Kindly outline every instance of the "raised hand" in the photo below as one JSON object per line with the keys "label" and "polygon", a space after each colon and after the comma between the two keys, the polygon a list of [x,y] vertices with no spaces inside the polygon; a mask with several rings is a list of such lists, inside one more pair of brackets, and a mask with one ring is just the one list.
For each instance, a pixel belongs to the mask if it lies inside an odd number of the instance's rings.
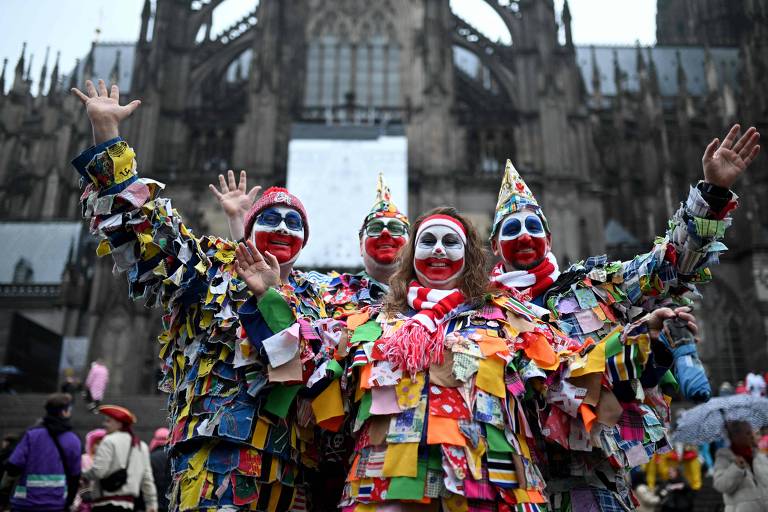
{"label": "raised hand", "polygon": [[262,255],[255,246],[252,241],[248,240],[245,245],[240,242],[236,250],[236,270],[240,278],[245,281],[248,287],[254,295],[258,298],[264,295],[269,288],[278,285],[280,281],[280,269],[278,261],[276,257],[267,251]]}
{"label": "raised hand", "polygon": [[244,218],[250,208],[254,202],[261,188],[260,186],[254,186],[251,190],[246,193],[247,187],[247,178],[246,173],[243,169],[240,174],[239,184],[235,183],[234,172],[229,169],[226,180],[223,175],[219,175],[220,190],[210,183],[209,188],[219,202],[227,217],[231,236],[235,240],[239,240],[245,236],[244,229]]}
{"label": "raised hand", "polygon": [[246,194],[247,186],[247,177],[245,169],[240,172],[239,183],[236,184],[233,170],[229,170],[227,174],[227,180],[221,174],[218,176],[220,189],[217,189],[215,185],[209,183],[209,188],[221,205],[226,215],[229,217],[237,215],[243,217],[248,211],[254,202],[261,188],[260,186],[254,186]]}
{"label": "raised hand", "polygon": [[120,122],[131,115],[141,104],[140,100],[135,100],[124,106],[119,105],[119,87],[114,83],[108,92],[105,81],[98,79],[98,90],[90,79],[86,81],[86,87],[87,95],[75,87],[70,91],[77,96],[86,107],[86,111],[92,125],[95,144],[99,144],[118,136],[119,132],[118,128]]}
{"label": "raised hand", "polygon": [[729,131],[722,143],[716,138],[708,145],[702,159],[705,182],[721,187],[729,189],[760,152],[759,140],[760,136],[755,127],[751,127],[737,141],[736,139],[740,131],[740,124],[735,124]]}

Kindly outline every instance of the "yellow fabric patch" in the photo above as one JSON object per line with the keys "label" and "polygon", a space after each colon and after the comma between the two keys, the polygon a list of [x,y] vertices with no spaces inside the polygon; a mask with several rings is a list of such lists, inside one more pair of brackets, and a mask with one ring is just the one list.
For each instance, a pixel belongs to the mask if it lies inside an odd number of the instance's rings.
{"label": "yellow fabric patch", "polygon": [[421,396],[425,381],[425,377],[423,371],[416,374],[413,380],[408,375],[404,375],[395,387],[399,407],[403,410],[414,408],[418,406],[421,400]]}
{"label": "yellow fabric patch", "polygon": [[339,417],[344,415],[344,408],[342,400],[340,386],[337,378],[321,393],[313,400],[311,406],[317,422],[321,422],[331,418]]}
{"label": "yellow fabric patch", "polygon": [[443,507],[446,512],[469,512],[467,497],[456,494],[450,493],[449,497],[441,499]]}
{"label": "yellow fabric patch", "polygon": [[417,477],[417,463],[419,443],[391,443],[387,445],[382,473],[383,477],[397,477],[399,476],[412,477]]}
{"label": "yellow fabric patch", "polygon": [[476,378],[476,386],[481,389],[493,395],[504,399],[506,395],[506,389],[504,383],[504,372],[505,362],[496,356],[485,359],[478,360],[478,370]]}
{"label": "yellow fabric patch", "polygon": [[250,444],[255,448],[263,450],[265,446],[265,442],[269,431],[269,425],[266,421],[261,418],[258,418],[251,440]]}
{"label": "yellow fabric patch", "polygon": [[134,173],[134,161],[135,153],[126,142],[122,141],[107,148],[107,152],[113,164],[113,169],[114,183],[119,184],[130,178]]}
{"label": "yellow fabric patch", "polygon": [[108,240],[103,238],[98,244],[96,252],[97,256],[102,257],[106,255],[111,254],[112,248]]}
{"label": "yellow fabric patch", "polygon": [[570,376],[576,377],[591,373],[599,372],[600,373],[604,372],[605,368],[605,343],[601,342],[595,346],[596,347],[586,355],[586,364],[581,368],[572,371]]}

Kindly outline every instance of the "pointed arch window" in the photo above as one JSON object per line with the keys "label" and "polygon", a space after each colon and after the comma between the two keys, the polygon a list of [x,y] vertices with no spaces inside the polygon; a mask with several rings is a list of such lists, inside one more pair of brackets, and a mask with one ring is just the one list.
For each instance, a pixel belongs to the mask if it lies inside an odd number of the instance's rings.
{"label": "pointed arch window", "polygon": [[347,106],[352,103],[357,107],[367,108],[374,107],[400,107],[400,46],[392,35],[393,30],[384,30],[379,26],[369,29],[367,24],[363,25],[358,38],[349,36],[346,29],[332,23],[335,16],[327,16],[326,21],[330,26],[321,26],[310,39],[307,50],[306,77],[304,100],[305,106],[311,108],[329,108]]}

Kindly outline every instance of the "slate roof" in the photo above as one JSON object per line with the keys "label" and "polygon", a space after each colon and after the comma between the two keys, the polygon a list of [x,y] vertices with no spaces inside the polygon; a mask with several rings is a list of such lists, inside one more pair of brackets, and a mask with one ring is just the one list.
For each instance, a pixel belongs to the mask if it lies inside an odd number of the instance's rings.
{"label": "slate roof", "polygon": [[[688,92],[693,96],[706,95],[707,89],[705,74],[705,47],[657,46],[650,48],[641,48],[641,53],[647,67],[649,60],[649,52],[656,66],[661,96],[676,96],[678,92],[677,69],[677,52],[679,52],[683,68],[686,75]],[[639,79],[637,71],[637,48],[633,46],[594,46],[595,56],[601,79],[600,89],[604,96],[614,96],[616,92],[614,65],[614,51],[617,57],[620,69],[626,74],[625,88],[633,93],[639,90]],[[725,83],[730,84],[734,91],[738,90],[739,57],[737,48],[709,48],[717,72],[719,88]],[[593,67],[590,46],[576,46],[576,56],[588,93],[593,93],[592,80]]]}

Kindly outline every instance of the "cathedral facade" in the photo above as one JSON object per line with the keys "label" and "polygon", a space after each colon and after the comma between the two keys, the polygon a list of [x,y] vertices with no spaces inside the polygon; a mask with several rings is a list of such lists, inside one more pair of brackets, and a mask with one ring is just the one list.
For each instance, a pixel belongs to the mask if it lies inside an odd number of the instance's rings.
{"label": "cathedral facade", "polygon": [[[412,216],[438,205],[452,204],[468,214],[483,232],[488,230],[505,159],[510,157],[542,203],[552,228],[553,248],[562,265],[599,253],[622,259],[647,250],[701,171],[700,158],[706,144],[738,119],[768,133],[768,112],[762,91],[768,90],[768,0],[742,0],[735,14],[713,17],[690,0],[659,0],[656,47],[580,47],[573,44],[567,0],[559,17],[551,0],[485,0],[509,32],[510,44],[494,41],[451,11],[448,0],[293,0],[265,0],[220,34],[212,34],[213,12],[224,0],[146,0],[139,38],[135,43],[98,43],[66,78],[56,63],[49,77],[46,64],[36,87],[32,88],[25,54],[0,80],[0,231],[15,251],[0,274],[0,362],[29,368],[38,363],[21,348],[28,342],[61,354],[55,373],[68,365],[78,339],[87,341],[89,358],[102,357],[112,369],[113,384],[125,393],[150,391],[153,385],[159,313],[128,301],[124,281],[113,276],[108,261],[95,262],[94,246],[79,220],[79,185],[68,160],[90,144],[90,130],[81,105],[65,91],[91,77],[109,78],[143,105],[123,128],[123,136],[136,148],[142,173],[164,182],[175,206],[195,232],[226,235],[224,218],[206,188],[222,170],[243,168],[260,185],[284,184],[287,179],[289,141],[304,129],[332,137],[342,129],[402,133],[407,139],[408,209]],[[714,381],[735,380],[749,370],[768,367],[768,216],[760,204],[768,188],[767,160],[762,155],[737,187],[743,202],[727,240],[730,249],[699,303],[704,342],[700,350]],[[38,383],[21,380],[31,390]]]}

